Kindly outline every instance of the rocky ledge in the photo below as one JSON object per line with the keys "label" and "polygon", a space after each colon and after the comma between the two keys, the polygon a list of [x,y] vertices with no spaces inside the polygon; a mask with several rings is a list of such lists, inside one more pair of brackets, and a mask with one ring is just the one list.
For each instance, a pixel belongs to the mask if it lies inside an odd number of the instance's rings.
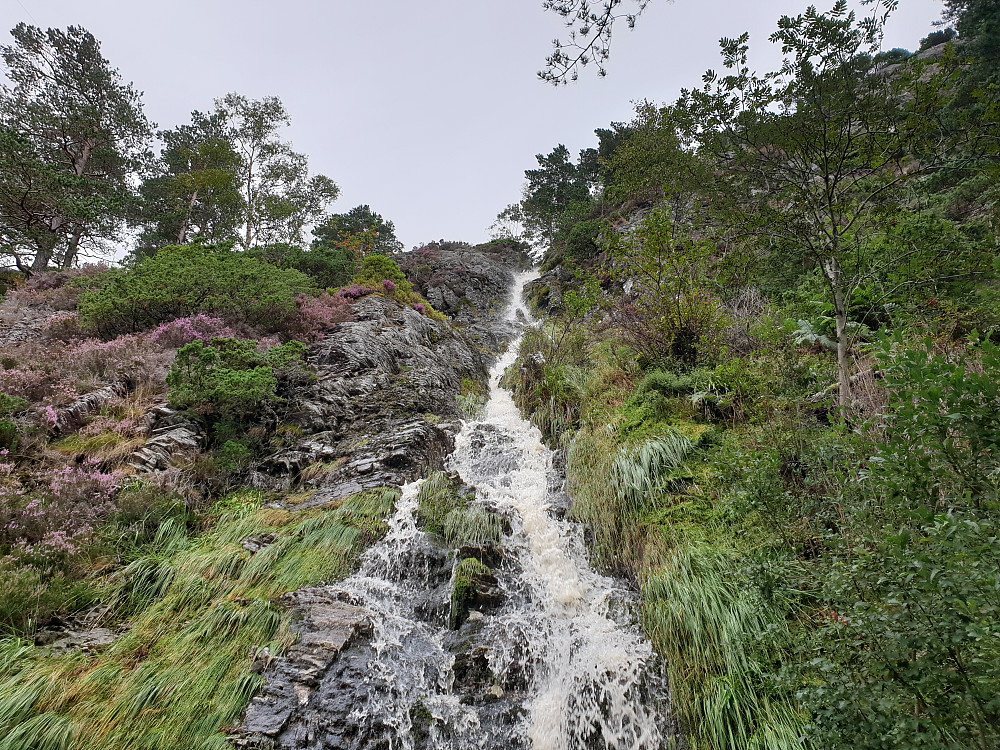
{"label": "rocky ledge", "polygon": [[[465,414],[460,396],[468,402],[485,393],[488,367],[500,347],[514,332],[499,322],[510,294],[514,272],[526,259],[517,253],[488,253],[466,246],[456,249],[430,247],[399,257],[401,267],[437,309],[450,317],[448,321],[436,320],[386,297],[371,295],[354,304],[355,321],[344,323],[310,348],[309,359],[318,379],[288,395],[293,405],[288,419],[303,435],[291,446],[267,458],[253,479],[262,489],[296,489],[310,493],[297,507],[320,505],[365,489],[402,484],[441,468],[454,446],[454,437]],[[429,262],[435,263],[429,276],[422,268]]]}

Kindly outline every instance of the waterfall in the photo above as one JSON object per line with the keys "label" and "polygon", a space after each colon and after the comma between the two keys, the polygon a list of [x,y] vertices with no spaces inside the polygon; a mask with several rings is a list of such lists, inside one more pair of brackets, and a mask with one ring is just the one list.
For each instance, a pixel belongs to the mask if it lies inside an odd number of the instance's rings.
{"label": "waterfall", "polygon": [[[503,602],[487,614],[474,612],[460,631],[449,631],[446,624],[455,560],[439,541],[417,528],[416,513],[420,481],[405,485],[385,538],[365,553],[359,572],[335,586],[341,597],[372,612],[371,647],[366,651],[365,696],[351,707],[348,721],[358,727],[350,743],[319,742],[317,731],[289,746],[455,750],[474,748],[513,750],[658,750],[667,746],[670,733],[668,697],[662,673],[650,645],[631,618],[635,596],[616,580],[598,574],[589,568],[581,527],[551,513],[551,499],[562,491],[560,476],[552,468],[553,453],[542,444],[539,431],[521,417],[509,391],[499,385],[504,371],[516,358],[520,340],[516,338],[491,370],[489,399],[480,418],[464,422],[447,468],[477,490],[474,503],[505,518],[502,558],[494,569]],[[519,292],[537,273],[518,274],[507,317],[510,322],[532,320]],[[457,658],[465,665],[474,657],[489,668],[479,670],[475,689],[459,679]]]}

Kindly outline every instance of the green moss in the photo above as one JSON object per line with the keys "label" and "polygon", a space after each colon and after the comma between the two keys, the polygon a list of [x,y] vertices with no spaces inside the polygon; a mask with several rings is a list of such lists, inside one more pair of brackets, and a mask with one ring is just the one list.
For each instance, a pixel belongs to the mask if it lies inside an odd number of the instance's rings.
{"label": "green moss", "polygon": [[468,617],[470,606],[478,596],[481,579],[486,576],[491,576],[492,572],[490,568],[475,558],[467,558],[460,561],[455,570],[449,621],[449,628],[458,630]]}

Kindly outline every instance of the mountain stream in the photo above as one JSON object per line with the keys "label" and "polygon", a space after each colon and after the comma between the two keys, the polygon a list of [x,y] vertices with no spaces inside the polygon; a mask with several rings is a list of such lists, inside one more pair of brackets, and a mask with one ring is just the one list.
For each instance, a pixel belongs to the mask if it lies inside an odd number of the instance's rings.
{"label": "mountain stream", "polygon": [[[634,594],[617,580],[595,573],[589,566],[581,526],[559,518],[566,501],[561,474],[553,468],[553,453],[542,444],[539,431],[521,417],[509,391],[499,385],[504,371],[515,361],[520,341],[517,337],[491,369],[489,398],[479,419],[464,422],[447,468],[476,490],[472,503],[503,518],[502,557],[492,562],[495,606],[472,612],[458,631],[447,628],[456,557],[436,538],[419,530],[416,520],[420,482],[405,485],[384,539],[365,553],[359,572],[335,586],[338,598],[371,613],[370,643],[357,655],[353,680],[341,675],[339,687],[362,680],[344,704],[341,730],[320,731],[315,722],[307,733],[281,739],[281,746],[362,750],[656,750],[672,746],[673,727],[663,669],[634,621]],[[533,323],[519,291],[537,272],[518,274],[506,320],[520,327]],[[320,690],[338,690],[330,680]]]}

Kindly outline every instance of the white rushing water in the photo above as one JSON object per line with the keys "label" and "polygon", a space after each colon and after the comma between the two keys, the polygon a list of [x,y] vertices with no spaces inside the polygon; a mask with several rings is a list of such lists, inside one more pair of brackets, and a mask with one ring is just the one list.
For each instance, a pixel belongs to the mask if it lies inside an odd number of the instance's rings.
{"label": "white rushing water", "polygon": [[[503,539],[504,559],[496,570],[505,603],[485,617],[475,616],[476,642],[485,645],[497,703],[478,702],[453,690],[455,658],[440,618],[426,615],[447,606],[451,583],[434,572],[433,544],[415,525],[419,481],[405,486],[385,539],[365,554],[361,570],[340,586],[350,599],[374,612],[373,655],[369,663],[370,702],[356,709],[353,719],[361,723],[377,719],[390,730],[387,745],[394,748],[569,750],[657,750],[666,746],[667,694],[649,644],[627,616],[630,595],[619,582],[590,570],[580,528],[550,513],[551,497],[561,491],[559,476],[552,469],[553,453],[542,444],[539,431],[521,417],[509,391],[499,386],[502,375],[517,357],[518,337],[491,370],[489,399],[480,419],[464,422],[447,467],[476,489],[476,502],[508,519],[511,533]],[[532,321],[519,292],[538,273],[528,272],[516,276],[514,298],[507,312],[508,321]],[[414,740],[413,706],[419,703],[434,719],[427,733]]]}

